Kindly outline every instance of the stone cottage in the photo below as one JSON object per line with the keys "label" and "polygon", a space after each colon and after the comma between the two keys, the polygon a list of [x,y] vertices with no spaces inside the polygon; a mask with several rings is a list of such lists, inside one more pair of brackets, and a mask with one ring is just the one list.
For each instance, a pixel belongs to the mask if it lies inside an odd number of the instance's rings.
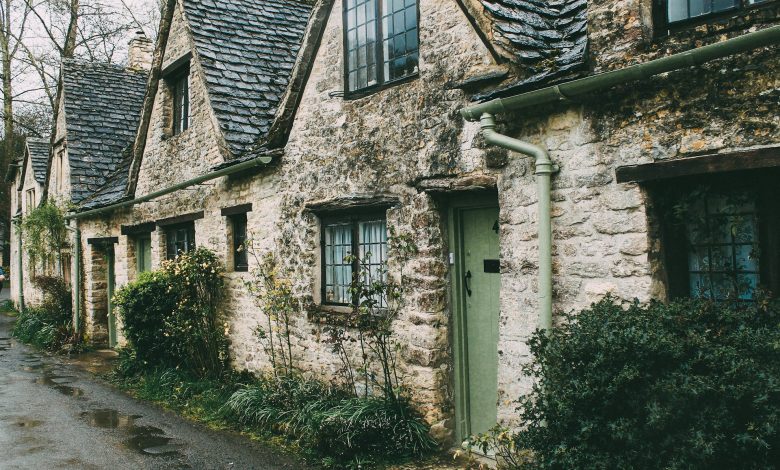
{"label": "stone cottage", "polygon": [[[15,219],[19,219],[39,205],[44,191],[50,146],[47,140],[32,138],[27,138],[25,144],[23,158],[11,167],[5,181],[11,185],[11,209]],[[12,243],[10,263],[11,276],[9,281],[11,300],[14,304],[22,304],[22,297],[34,303],[39,300],[40,294],[29,282],[20,282],[20,276],[25,276],[29,281],[29,277],[24,273],[31,273],[40,268],[32,265],[27,258],[19,254],[18,233],[12,233],[15,239]],[[24,286],[23,292],[19,290],[20,285]]]}
{"label": "stone cottage", "polygon": [[[348,285],[357,268],[343,255],[368,252],[406,287],[395,332],[402,349],[399,366],[404,381],[436,437],[448,443],[514,418],[514,401],[531,387],[520,366],[529,360],[528,336],[551,320],[544,312],[573,312],[608,293],[644,301],[694,295],[751,299],[757,288],[777,289],[780,278],[776,177],[780,143],[778,33],[780,6],[777,1],[599,0],[321,0],[314,5],[275,0],[168,1],[135,144],[103,187],[85,198],[74,216],[83,235],[83,286],[86,298],[80,315],[93,330],[108,307],[89,298],[197,245],[211,248],[223,257],[229,272],[227,305],[235,366],[256,372],[270,364],[254,331],[266,318],[242,286],[256,262],[236,247],[251,237],[256,251],[275,253],[298,295],[313,306],[293,321],[296,351],[302,369],[327,378],[335,375],[339,361],[321,335],[323,326],[352,306]],[[417,250],[405,260],[387,256],[390,230],[412,240]]]}
{"label": "stone cottage", "polygon": [[[58,90],[58,110],[52,142],[28,139],[24,170],[17,176],[16,223],[43,201],[48,199],[66,210],[79,204],[105,184],[107,177],[117,170],[125,152],[130,152],[137,129],[154,45],[140,33],[129,44],[129,60],[127,66],[97,63],[83,63],[76,60],[66,60],[62,65]],[[24,254],[24,239],[16,235],[12,244],[12,269],[13,273],[12,300],[19,306],[22,292],[27,303],[35,303],[40,300],[40,293],[36,291],[32,281],[38,275],[62,275],[68,285],[75,278],[74,260],[69,246],[48,266],[31,266],[29,256],[18,255],[20,243]],[[107,338],[105,330],[90,331],[96,344],[100,344]],[[21,259],[24,269],[15,269]]]}

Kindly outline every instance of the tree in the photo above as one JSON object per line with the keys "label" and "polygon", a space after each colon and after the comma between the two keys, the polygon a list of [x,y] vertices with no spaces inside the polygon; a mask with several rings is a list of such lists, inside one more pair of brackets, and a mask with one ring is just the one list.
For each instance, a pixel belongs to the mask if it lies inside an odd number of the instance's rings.
{"label": "tree", "polygon": [[[4,178],[7,172],[11,161],[14,157],[16,147],[14,113],[14,100],[20,96],[14,94],[14,80],[22,71],[14,69],[14,63],[22,45],[20,39],[24,36],[30,11],[26,4],[22,4],[17,0],[0,0],[0,72],[2,76],[3,120],[3,144],[0,156],[0,177]],[[0,247],[3,254],[3,264],[7,264],[5,247],[10,233],[10,189],[8,184],[0,184]]]}

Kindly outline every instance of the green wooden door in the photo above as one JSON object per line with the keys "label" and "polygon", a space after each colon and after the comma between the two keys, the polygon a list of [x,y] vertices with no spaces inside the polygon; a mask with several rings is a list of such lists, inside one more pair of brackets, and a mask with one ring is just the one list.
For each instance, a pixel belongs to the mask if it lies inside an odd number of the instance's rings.
{"label": "green wooden door", "polygon": [[148,272],[151,271],[151,235],[146,235],[144,236],[139,236],[136,240],[136,269],[138,273]]}
{"label": "green wooden door", "polygon": [[487,431],[495,425],[497,420],[497,388],[500,278],[499,211],[497,207],[482,208],[464,208],[456,211],[456,223],[459,229],[458,246],[455,253],[456,275],[460,277],[455,293],[460,299],[454,303],[460,311],[456,313],[458,337],[456,356],[460,378],[458,388],[460,394],[459,433],[461,438]]}

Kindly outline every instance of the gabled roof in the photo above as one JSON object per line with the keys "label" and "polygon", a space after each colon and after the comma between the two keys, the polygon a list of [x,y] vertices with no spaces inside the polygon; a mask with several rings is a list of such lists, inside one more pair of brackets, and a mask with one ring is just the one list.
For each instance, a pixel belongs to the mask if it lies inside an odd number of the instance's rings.
{"label": "gabled roof", "polygon": [[[498,63],[509,64],[512,71],[510,78],[496,88],[483,94],[474,96],[475,100],[488,99],[541,87],[575,78],[585,72],[588,44],[587,17],[587,0],[457,0],[482,40]],[[492,73],[484,76],[467,78],[462,84],[470,86],[483,81],[489,82],[505,78],[503,74]]]}
{"label": "gabled roof", "polygon": [[34,174],[34,177],[37,182],[45,185],[47,168],[50,150],[50,141],[46,139],[27,138],[26,143]]}
{"label": "gabled roof", "polygon": [[122,160],[123,151],[134,142],[149,73],[107,64],[85,63],[69,60],[64,62],[62,74],[69,163],[71,175],[72,201],[79,202],[100,188]]}
{"label": "gabled roof", "polygon": [[288,84],[311,12],[311,6],[291,0],[233,0],[229,1],[205,0],[184,0],[183,5],[200,62],[203,69],[210,100],[221,129],[233,156],[238,156],[248,150],[268,133]]}

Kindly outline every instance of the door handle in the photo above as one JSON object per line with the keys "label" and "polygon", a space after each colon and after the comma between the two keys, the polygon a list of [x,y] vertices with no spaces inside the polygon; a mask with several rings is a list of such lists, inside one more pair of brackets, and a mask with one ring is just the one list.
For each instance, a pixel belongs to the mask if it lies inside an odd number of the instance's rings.
{"label": "door handle", "polygon": [[472,277],[472,274],[470,270],[466,273],[464,280],[464,286],[467,294],[470,298],[472,295],[472,291],[470,287],[470,281]]}

